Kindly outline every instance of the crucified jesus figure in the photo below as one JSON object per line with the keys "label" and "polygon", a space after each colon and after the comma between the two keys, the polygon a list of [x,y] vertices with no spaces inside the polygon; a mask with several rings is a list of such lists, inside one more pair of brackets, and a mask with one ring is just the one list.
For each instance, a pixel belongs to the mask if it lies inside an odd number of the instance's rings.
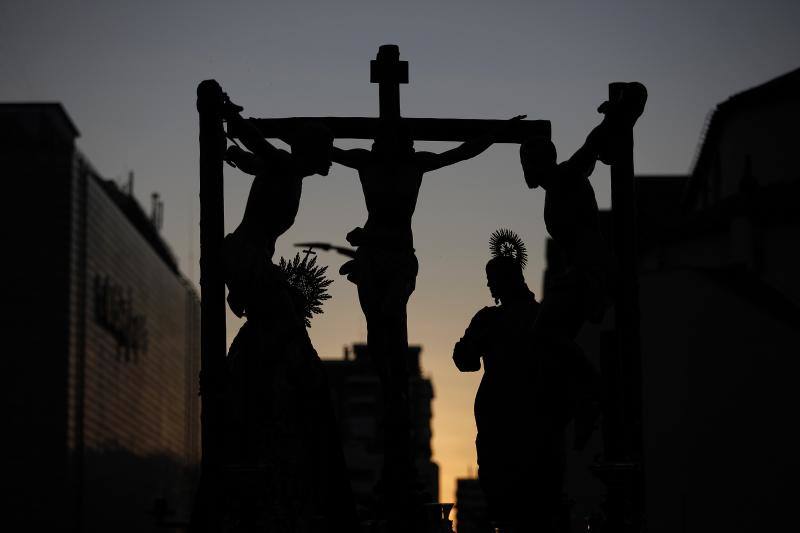
{"label": "crucified jesus figure", "polygon": [[[370,355],[381,378],[384,400],[384,436],[385,452],[382,484],[384,500],[390,502],[389,514],[404,513],[413,502],[409,500],[414,491],[415,476],[409,428],[408,379],[407,357],[408,347],[406,305],[415,287],[418,265],[414,250],[411,223],[423,177],[427,173],[477,156],[494,143],[497,132],[468,141],[453,149],[441,153],[415,152],[410,134],[396,121],[386,121],[375,140],[371,150],[361,149],[344,150],[334,147],[332,161],[357,170],[360,178],[368,212],[367,224],[351,231],[347,236],[348,243],[357,247],[356,257],[342,266],[340,272],[357,285],[360,304],[367,322],[367,341]],[[510,119],[515,121],[526,117],[521,115]]]}

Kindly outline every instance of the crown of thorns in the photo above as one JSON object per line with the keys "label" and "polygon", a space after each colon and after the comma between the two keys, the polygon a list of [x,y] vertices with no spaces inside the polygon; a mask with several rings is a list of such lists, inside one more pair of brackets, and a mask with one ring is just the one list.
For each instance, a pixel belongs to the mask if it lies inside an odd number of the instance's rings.
{"label": "crown of thorns", "polygon": [[493,257],[509,257],[513,259],[524,269],[527,263],[527,251],[524,243],[520,237],[514,232],[505,228],[501,228],[492,233],[489,244],[491,253]]}
{"label": "crown of thorns", "polygon": [[290,287],[294,290],[299,300],[300,312],[306,326],[310,328],[310,322],[314,315],[322,313],[322,303],[331,297],[326,288],[333,282],[324,276],[328,266],[316,266],[316,256],[309,258],[312,254],[308,253],[301,259],[299,251],[292,260],[288,261],[282,256],[278,266]]}

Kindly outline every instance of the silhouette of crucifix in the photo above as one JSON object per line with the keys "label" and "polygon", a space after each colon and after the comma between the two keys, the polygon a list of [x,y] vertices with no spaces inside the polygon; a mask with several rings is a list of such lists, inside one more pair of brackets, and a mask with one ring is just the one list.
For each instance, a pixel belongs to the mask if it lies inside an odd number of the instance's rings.
{"label": "silhouette of crucifix", "polygon": [[375,139],[379,134],[383,123],[390,120],[409,133],[412,139],[423,141],[446,141],[455,142],[473,139],[492,130],[499,130],[494,143],[522,143],[526,138],[538,136],[550,137],[550,122],[546,120],[522,120],[503,128],[505,120],[477,119],[406,118],[400,115],[400,85],[409,83],[408,61],[399,61],[399,48],[395,45],[381,45],[375,60],[370,61],[370,82],[379,85],[379,118],[357,117],[329,117],[250,118],[266,138],[282,138],[302,123],[315,122],[325,125],[337,139]]}
{"label": "silhouette of crucifix", "polygon": [[[226,351],[225,314],[225,288],[222,269],[222,245],[224,234],[223,189],[223,161],[226,145],[222,114],[225,97],[218,83],[208,79],[199,85],[197,105],[200,118],[201,291],[202,295],[201,358],[203,470],[215,476],[220,467],[219,442],[221,415],[218,401]],[[373,139],[388,128],[404,131],[410,139],[433,141],[461,141],[472,139],[493,129],[499,130],[493,142],[520,143],[531,137],[550,137],[550,122],[540,120],[523,120],[498,128],[505,121],[491,120],[425,118],[404,118],[400,116],[399,85],[408,82],[408,63],[400,60],[397,46],[384,44],[371,64],[370,81],[379,85],[379,117],[325,117],[257,118],[250,119],[266,138],[283,138],[302,123],[315,121],[324,124],[336,138]],[[629,428],[632,442],[620,445],[620,455],[637,458],[640,454],[640,397],[638,341],[638,318],[635,268],[632,134],[628,133],[626,155],[621,162],[612,166],[611,179],[616,251],[625,275],[617,293],[619,352],[619,373],[634,376],[629,385],[620,390],[620,406],[615,409]],[[387,449],[387,457],[395,452]]]}
{"label": "silhouette of crucifix", "polygon": [[[410,432],[408,393],[406,304],[414,287],[417,270],[411,231],[411,220],[423,174],[478,155],[494,142],[520,143],[531,137],[550,137],[550,122],[542,120],[493,120],[414,118],[402,118],[400,112],[400,85],[409,81],[408,61],[401,61],[397,45],[382,45],[370,66],[370,82],[379,85],[379,118],[340,117],[253,118],[249,119],[265,138],[285,138],[309,123],[322,124],[330,130],[334,138],[376,139],[373,150],[334,150],[333,160],[359,171],[370,218],[363,228],[358,228],[347,236],[351,244],[358,247],[355,258],[343,267],[349,279],[357,284],[360,302],[367,321],[369,351],[381,379],[384,397],[384,469],[382,479],[383,498],[388,515],[403,515],[411,505],[415,488],[414,461]],[[458,147],[442,153],[413,152],[413,140],[452,141],[468,141]],[[229,126],[229,135],[236,138],[237,132]]]}

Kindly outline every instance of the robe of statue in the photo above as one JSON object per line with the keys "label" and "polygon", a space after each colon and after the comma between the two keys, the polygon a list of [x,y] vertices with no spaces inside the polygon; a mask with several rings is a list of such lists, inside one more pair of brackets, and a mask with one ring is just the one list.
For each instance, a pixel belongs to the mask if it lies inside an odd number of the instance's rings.
{"label": "robe of statue", "polygon": [[532,292],[527,291],[527,296],[513,303],[484,308],[475,315],[454,351],[454,359],[460,370],[478,371],[482,357],[484,372],[475,401],[475,417],[478,433],[476,441],[480,484],[486,496],[491,520],[506,525],[551,524],[560,508],[564,462],[564,431],[570,415],[570,403],[567,391],[567,369],[562,367],[559,358],[537,350],[531,334],[531,324],[535,321],[539,307]]}
{"label": "robe of statue", "polygon": [[300,309],[302,304],[297,293],[289,286],[279,268],[267,260],[264,255],[234,234],[226,238],[225,257],[233,264],[231,285],[246,293],[230,295],[245,306],[247,319],[231,345],[228,356],[228,377],[225,398],[225,457],[229,472],[237,472],[245,480],[241,497],[246,513],[234,511],[229,521],[242,524],[242,530],[280,532],[309,530],[352,531],[356,525],[353,502],[325,373],[320,360],[310,341]]}

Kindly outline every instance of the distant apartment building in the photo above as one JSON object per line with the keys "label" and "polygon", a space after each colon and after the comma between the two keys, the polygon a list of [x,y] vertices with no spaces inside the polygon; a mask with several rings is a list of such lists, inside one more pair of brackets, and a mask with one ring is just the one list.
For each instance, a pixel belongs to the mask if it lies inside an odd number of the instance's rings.
{"label": "distant apartment building", "polygon": [[[641,327],[646,522],[651,533],[717,531],[736,532],[781,530],[795,522],[794,511],[800,475],[800,430],[795,422],[800,393],[796,378],[800,373],[800,207],[800,170],[797,127],[800,122],[800,69],[734,96],[717,106],[711,115],[690,176],[637,176],[638,260]],[[587,323],[578,339],[600,368],[606,352],[614,349],[613,310],[599,327]],[[574,482],[580,469],[571,468],[573,499],[600,502],[602,494],[585,473],[581,483]],[[599,438],[584,456],[603,451]],[[557,264],[556,253],[548,263]]]}
{"label": "distant apartment building", "polygon": [[[380,380],[371,363],[366,344],[355,344],[344,349],[344,356],[341,360],[323,359],[340,428],[340,433],[351,482],[355,497],[362,514],[368,515],[375,505],[375,487],[380,478],[383,461],[383,400]],[[416,462],[417,474],[421,487],[434,501],[438,501],[439,489],[439,467],[432,459],[431,438],[432,401],[434,392],[431,380],[422,373],[420,358],[422,350],[421,346],[409,346],[408,358],[412,440]]]}
{"label": "distant apartment building", "polygon": [[492,531],[488,515],[488,509],[485,497],[480,485],[479,480],[475,478],[460,478],[456,480],[456,503],[455,507],[456,515],[456,527],[458,533],[487,533]]}
{"label": "distant apartment building", "polygon": [[148,532],[169,530],[163,522],[179,522],[187,516],[200,455],[198,386],[199,356],[199,298],[180,271],[167,245],[131,193],[100,177],[74,145],[78,131],[60,104],[0,104],[0,165],[5,189],[2,226],[6,272],[3,303],[4,327],[4,426],[8,444],[3,471],[6,487],[13,487],[4,497],[11,516],[3,517],[4,524],[18,524],[18,531]]}

